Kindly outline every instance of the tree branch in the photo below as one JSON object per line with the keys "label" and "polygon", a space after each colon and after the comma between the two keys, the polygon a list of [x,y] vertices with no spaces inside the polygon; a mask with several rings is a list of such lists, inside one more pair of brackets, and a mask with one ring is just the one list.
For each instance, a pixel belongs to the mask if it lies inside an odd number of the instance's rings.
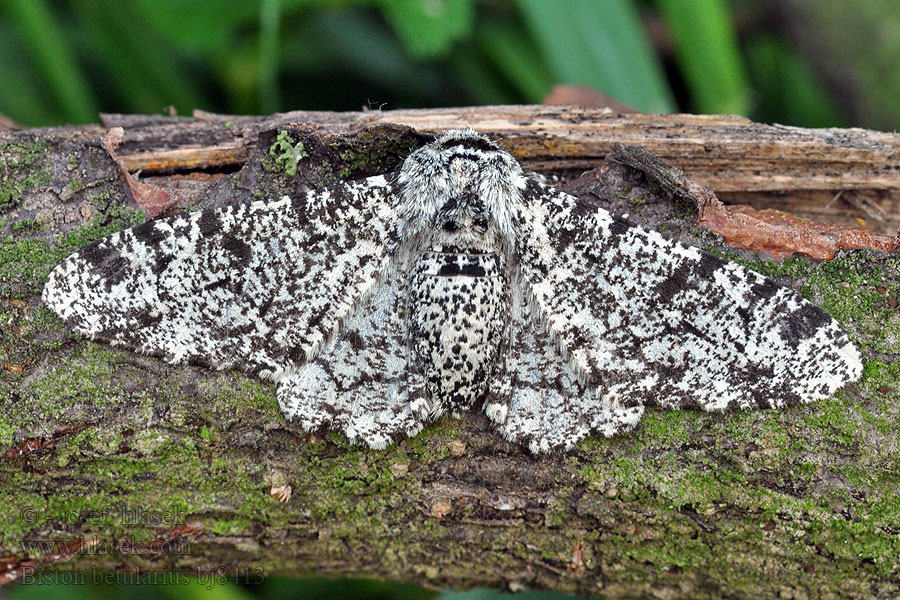
{"label": "tree branch", "polygon": [[[124,127],[124,139],[107,145],[127,170],[142,168],[143,183],[163,188],[173,197],[169,211],[289,193],[343,174],[362,175],[392,168],[432,130],[471,125],[501,141],[530,168],[567,175],[592,167],[594,173],[565,182],[569,190],[690,243],[735,256],[807,295],[841,322],[865,353],[865,377],[831,400],[785,410],[714,414],[650,411],[632,434],[586,440],[570,453],[538,456],[503,440],[482,414],[443,418],[417,436],[380,452],[348,445],[339,434],[308,435],[282,419],[271,386],[233,372],[175,366],[73,336],[40,302],[40,289],[51,267],[75,248],[142,219],[119,164],[102,146],[107,130],[100,126],[0,132],[0,302],[0,578],[33,577],[33,567],[211,572],[253,580],[263,574],[353,574],[442,586],[538,587],[614,597],[767,597],[777,595],[891,596],[900,589],[898,378],[900,374],[900,263],[896,252],[841,251],[834,261],[819,263],[795,256],[780,264],[736,251],[697,224],[698,187],[676,173],[609,160],[613,140],[645,145],[714,191],[854,190],[894,202],[900,180],[898,135],[856,130],[810,130],[764,126],[734,117],[675,115],[618,115],[575,107],[492,107],[484,108],[354,113],[294,113],[263,118],[202,115],[194,119],[106,115],[105,125]],[[294,177],[271,150],[287,122],[315,121],[314,130],[288,131],[287,144],[303,143],[309,159]],[[385,122],[415,126],[420,134],[401,127],[363,128]]]}

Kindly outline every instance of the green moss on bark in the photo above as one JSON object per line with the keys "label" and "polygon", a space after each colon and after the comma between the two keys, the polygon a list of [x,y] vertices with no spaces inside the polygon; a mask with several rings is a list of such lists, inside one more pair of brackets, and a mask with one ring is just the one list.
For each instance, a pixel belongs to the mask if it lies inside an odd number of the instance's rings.
{"label": "green moss on bark", "polygon": [[[692,597],[713,597],[726,588],[734,596],[771,596],[777,580],[780,592],[865,596],[900,580],[897,489],[900,484],[900,365],[900,317],[887,298],[900,296],[897,258],[868,252],[848,253],[829,263],[756,261],[751,267],[789,282],[839,320],[864,351],[864,378],[830,400],[784,410],[721,414],[649,410],[635,431],[625,435],[584,440],[571,454],[536,457],[502,439],[482,415],[440,419],[415,437],[378,452],[350,445],[337,433],[309,436],[282,419],[272,386],[236,373],[174,366],[64,334],[64,326],[34,299],[53,265],[73,249],[141,218],[126,211],[104,225],[94,221],[52,244],[33,238],[8,238],[0,244],[1,281],[29,303],[0,306],[0,321],[30,325],[22,339],[4,330],[3,345],[31,363],[21,377],[0,372],[0,481],[0,554],[22,555],[22,540],[59,541],[72,538],[145,543],[187,524],[203,534],[184,548],[211,565],[240,563],[273,574],[323,567],[434,584],[519,582],[584,593],[635,596],[654,588]],[[176,550],[153,556],[82,555],[70,563],[80,567],[122,565],[173,570],[183,564]],[[291,499],[281,504],[268,491],[290,487]],[[47,555],[53,548],[37,545],[28,549],[29,556]]]}
{"label": "green moss on bark", "polygon": [[30,143],[10,143],[0,145],[0,215],[16,204],[23,193],[32,188],[47,185],[51,178],[49,163],[51,144],[47,141],[38,140]]}

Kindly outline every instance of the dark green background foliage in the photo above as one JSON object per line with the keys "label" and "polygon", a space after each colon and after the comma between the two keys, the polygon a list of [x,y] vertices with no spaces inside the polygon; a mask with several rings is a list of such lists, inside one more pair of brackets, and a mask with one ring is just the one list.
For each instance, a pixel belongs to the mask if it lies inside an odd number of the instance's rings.
{"label": "dark green background foliage", "polygon": [[219,112],[264,114],[294,109],[347,109],[540,102],[555,83],[587,84],[640,110],[742,114],[762,121],[811,126],[854,125],[893,130],[900,121],[900,60],[900,5],[892,0],[868,0],[863,3],[820,2],[810,0],[486,0],[173,0],[8,0],[0,5],[0,114],[24,125],[97,122],[97,112],[159,113],[171,105],[182,115],[196,108]]}
{"label": "dark green background foliage", "polygon": [[[900,2],[872,0],[862,3],[803,0],[393,0],[118,0],[5,0],[0,9],[0,115],[29,126],[97,122],[99,112],[159,113],[171,106],[184,115],[196,108],[219,112],[264,114],[295,109],[357,110],[363,107],[382,108],[540,102],[556,83],[585,84],[645,112],[735,113],[763,121],[809,126],[853,125],[896,130],[900,115]],[[18,585],[8,596],[17,600],[54,596],[57,600],[214,597],[224,600],[300,598],[436,598],[435,594],[415,587],[374,582],[272,579],[256,585],[95,585],[88,576],[86,585]],[[483,590],[440,597],[470,600],[494,598],[495,592]],[[555,598],[559,595],[532,593],[517,598]]]}

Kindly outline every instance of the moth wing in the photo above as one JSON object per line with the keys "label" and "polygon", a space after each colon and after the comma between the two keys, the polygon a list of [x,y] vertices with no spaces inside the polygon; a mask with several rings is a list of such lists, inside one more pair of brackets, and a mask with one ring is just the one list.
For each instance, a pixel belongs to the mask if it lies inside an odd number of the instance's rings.
{"label": "moth wing", "polygon": [[78,331],[95,338],[166,358],[171,362],[196,362],[220,369],[236,367],[276,380],[283,371],[314,356],[335,334],[343,320],[380,279],[398,242],[398,222],[393,206],[393,186],[382,177],[375,177],[308,193],[296,199],[254,203],[180,215],[152,221],[118,233],[74,253],[53,270],[43,291],[44,301]]}
{"label": "moth wing", "polygon": [[576,371],[572,363],[563,355],[558,342],[544,325],[527,312],[514,309],[510,343],[493,379],[491,388],[485,403],[485,412],[498,426],[499,431],[509,440],[528,446],[535,453],[570,448],[593,431],[609,436],[632,429],[640,419],[644,409],[642,405],[624,406],[615,398],[595,387],[587,385]]}
{"label": "moth wing", "polygon": [[332,345],[328,345],[320,354],[279,381],[277,393],[282,410],[288,418],[296,421],[307,431],[326,429],[343,431],[352,443],[364,443],[374,448],[383,448],[397,439],[418,434],[431,411],[424,378],[413,355],[408,329],[407,290],[408,277],[402,269],[393,271],[378,289],[355,312]]}
{"label": "moth wing", "polygon": [[602,391],[604,396],[625,406],[646,402],[673,408],[693,407],[708,410],[778,406],[826,398],[847,382],[859,378],[862,368],[859,353],[835,321],[821,309],[762,275],[704,252],[664,238],[658,233],[629,223],[597,207],[530,179],[525,189],[517,251],[521,261],[519,286],[524,290],[533,312],[548,328],[587,385]]}

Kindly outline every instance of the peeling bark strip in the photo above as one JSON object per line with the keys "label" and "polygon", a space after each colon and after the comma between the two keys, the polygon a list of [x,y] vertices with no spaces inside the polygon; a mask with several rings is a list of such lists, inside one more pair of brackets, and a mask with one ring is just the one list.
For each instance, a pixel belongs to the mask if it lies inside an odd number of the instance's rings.
{"label": "peeling bark strip", "polygon": [[786,212],[769,209],[757,211],[747,206],[724,206],[713,192],[688,179],[682,171],[664,162],[657,156],[643,147],[613,144],[613,158],[641,171],[673,195],[687,199],[697,205],[699,212],[699,224],[722,236],[732,246],[746,250],[756,250],[777,259],[783,259],[795,252],[820,260],[832,260],[838,250],[868,248],[889,252],[897,249],[900,239],[899,235],[881,235],[864,229],[850,228],[798,218]]}
{"label": "peeling bark strip", "polygon": [[611,152],[614,143],[644,146],[683,171],[687,176],[733,203],[749,203],[764,209],[768,194],[778,194],[778,208],[804,217],[851,225],[860,217],[879,232],[894,234],[900,227],[900,134],[858,129],[811,129],[754,123],[742,117],[719,115],[690,115],[618,114],[596,107],[530,105],[331,113],[298,111],[265,117],[238,117],[195,112],[196,119],[118,115],[103,115],[106,127],[121,126],[128,132],[121,153],[128,170],[143,169],[146,173],[203,168],[218,168],[243,164],[261,131],[289,123],[314,123],[323,134],[358,130],[363,127],[388,123],[406,125],[426,134],[469,126],[502,143],[528,169],[549,173],[576,173],[590,169]]}
{"label": "peeling bark strip", "polygon": [[[129,136],[122,148],[122,159],[130,171],[142,169],[151,171],[243,163],[253,145],[255,133],[287,123],[316,122],[322,132],[339,132],[380,124],[403,124],[425,133],[468,127],[502,140],[527,167],[538,170],[586,170],[612,151],[612,143],[642,145],[681,169],[699,183],[718,191],[781,191],[793,189],[899,189],[900,135],[860,129],[811,129],[754,123],[743,117],[716,115],[613,114],[606,108],[534,105],[332,113],[298,111],[261,118],[195,113],[196,119],[103,115],[105,127],[121,126],[130,133],[141,132],[135,137]],[[206,134],[199,140],[190,138],[198,133]]]}
{"label": "peeling bark strip", "polygon": [[[38,299],[49,269],[73,250],[138,221],[118,166],[99,145],[105,130],[96,127],[0,132],[0,222],[0,360],[22,369],[0,370],[0,562],[4,580],[25,576],[27,568],[59,560],[64,569],[129,569],[136,575],[166,571],[216,572],[230,579],[310,572],[378,577],[440,587],[548,588],[607,597],[746,598],[783,596],[896,597],[900,592],[900,514],[895,495],[900,483],[900,259],[895,252],[843,251],[825,264],[795,256],[780,264],[741,254],[744,263],[795,289],[837,319],[864,353],[864,378],[837,399],[776,412],[752,411],[727,416],[648,410],[637,430],[624,436],[584,441],[567,454],[534,455],[502,439],[484,414],[440,420],[415,437],[378,452],[349,446],[340,435],[310,436],[282,420],[272,387],[241,375],[180,366],[74,338]],[[736,252],[697,226],[693,202],[668,194],[646,173],[612,161],[598,167],[594,176],[570,182],[583,186],[578,195],[674,238],[732,256]],[[245,152],[241,170],[213,179],[157,178],[178,191],[180,202],[218,205],[289,193],[315,183],[309,170],[290,177],[270,152],[278,134],[272,133],[257,151]],[[422,143],[414,134],[391,128],[349,138],[287,132],[292,150],[302,141],[315,176],[334,177],[333,167],[359,173],[371,159],[377,173]],[[137,151],[161,121],[175,148],[199,147],[252,134],[238,121],[145,118],[141,127],[133,117],[118,152]],[[580,109],[514,108],[430,112],[481,127],[500,114],[586,114]],[[327,113],[319,131],[326,131],[340,117]],[[349,123],[374,115],[352,114]],[[664,138],[664,126],[648,139]],[[512,130],[514,121],[494,121]]]}

